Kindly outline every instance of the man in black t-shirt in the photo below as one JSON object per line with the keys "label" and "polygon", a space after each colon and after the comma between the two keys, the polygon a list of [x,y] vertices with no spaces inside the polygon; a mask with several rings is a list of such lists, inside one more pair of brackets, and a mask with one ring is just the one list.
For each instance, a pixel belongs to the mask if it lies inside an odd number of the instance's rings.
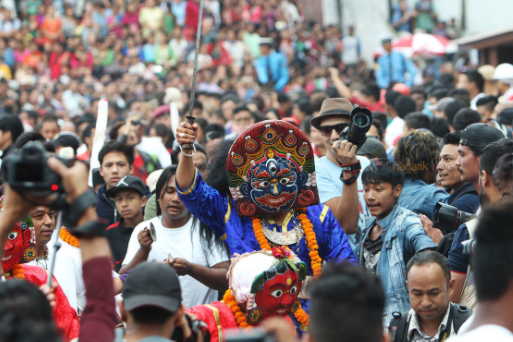
{"label": "man in black t-shirt", "polygon": [[135,227],[144,220],[144,215],[143,210],[146,204],[147,198],[145,195],[145,187],[141,179],[131,175],[128,175],[121,178],[112,189],[107,190],[106,195],[115,201],[117,211],[121,217],[119,222],[115,223],[107,228],[106,233],[113,255],[115,264],[114,271],[119,272],[123,262],[131,235]]}

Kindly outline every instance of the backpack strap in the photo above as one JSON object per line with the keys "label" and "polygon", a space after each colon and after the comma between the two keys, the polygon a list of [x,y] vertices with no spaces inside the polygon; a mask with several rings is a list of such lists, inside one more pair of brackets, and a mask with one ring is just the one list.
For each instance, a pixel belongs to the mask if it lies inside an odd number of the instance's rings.
{"label": "backpack strap", "polygon": [[454,202],[463,196],[467,194],[474,194],[478,195],[477,191],[476,190],[473,185],[466,187],[452,199],[451,203],[449,203],[449,205],[453,205]]}
{"label": "backpack strap", "polygon": [[399,312],[393,312],[392,314],[394,318],[390,323],[389,327],[389,331],[392,335],[392,342],[402,342],[407,340],[407,329],[409,325],[408,313],[402,314]]}
{"label": "backpack strap", "polygon": [[454,308],[453,324],[454,328],[454,332],[457,334],[460,328],[463,324],[472,314],[472,310],[469,308],[465,306],[456,304],[451,304]]}

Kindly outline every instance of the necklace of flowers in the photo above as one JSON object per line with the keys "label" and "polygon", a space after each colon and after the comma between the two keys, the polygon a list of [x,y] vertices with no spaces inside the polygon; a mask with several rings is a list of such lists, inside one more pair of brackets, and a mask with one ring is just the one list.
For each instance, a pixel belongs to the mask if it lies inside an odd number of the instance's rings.
{"label": "necklace of flowers", "polygon": [[252,326],[248,324],[246,316],[241,310],[233,295],[232,294],[230,289],[228,289],[225,293],[222,301],[229,307],[233,314],[237,323],[238,327],[242,329],[250,329],[253,327]]}
{"label": "necklace of flowers", "polygon": [[60,238],[71,246],[79,248],[80,244],[79,239],[78,239],[70,234],[66,228],[60,230],[59,235]]}
{"label": "necklace of flowers", "polygon": [[[318,250],[319,248],[313,226],[311,222],[308,218],[306,214],[306,208],[301,208],[301,213],[298,218],[303,228],[305,234],[307,245],[310,251],[309,254],[311,261],[311,266],[314,276],[314,278],[318,278],[320,276],[322,269],[322,260],[319,255]],[[253,229],[258,242],[259,242],[261,248],[266,250],[271,251],[271,247],[267,239],[264,234],[262,227],[261,219],[257,217],[252,218]]]}
{"label": "necklace of flowers", "polygon": [[23,268],[20,264],[16,264],[11,270],[5,274],[5,277],[8,278],[12,276],[14,278],[23,279],[25,278],[23,270]]}

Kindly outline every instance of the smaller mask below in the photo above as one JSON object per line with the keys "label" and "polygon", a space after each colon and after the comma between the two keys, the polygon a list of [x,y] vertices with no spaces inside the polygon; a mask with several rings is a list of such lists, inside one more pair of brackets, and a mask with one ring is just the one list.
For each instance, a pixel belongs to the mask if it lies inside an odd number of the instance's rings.
{"label": "smaller mask below", "polygon": [[36,246],[35,231],[33,225],[32,219],[30,215],[26,215],[13,226],[8,236],[4,249],[4,256],[2,259],[2,267],[5,272],[9,272],[15,265],[32,261],[37,256]]}

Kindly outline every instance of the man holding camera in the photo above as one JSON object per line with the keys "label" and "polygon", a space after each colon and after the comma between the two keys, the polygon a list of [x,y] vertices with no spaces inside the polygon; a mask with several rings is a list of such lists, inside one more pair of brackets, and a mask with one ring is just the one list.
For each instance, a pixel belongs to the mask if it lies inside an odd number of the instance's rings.
{"label": "man holding camera", "polygon": [[[326,99],[322,104],[320,115],[311,120],[311,125],[320,131],[322,135],[322,141],[328,152],[326,156],[321,158],[316,162],[317,180],[320,201],[330,208],[347,235],[352,248],[355,249],[355,234],[358,230],[359,216],[342,215],[346,212],[353,212],[358,211],[366,216],[370,216],[363,197],[363,186],[360,174],[347,172],[342,176],[343,166],[350,166],[353,172],[365,169],[371,162],[365,157],[356,155],[357,146],[349,142],[340,142],[340,135],[344,129],[348,127],[353,106],[349,100],[341,98]],[[348,183],[341,178],[351,177],[356,174],[357,178]],[[351,201],[353,193],[359,195],[359,202]]]}
{"label": "man holding camera", "polygon": [[[492,180],[493,170],[498,160],[505,154],[513,152],[513,141],[504,139],[502,132],[495,128],[485,125],[468,126],[462,133],[458,150],[459,156],[455,164],[461,168],[462,180],[475,182],[472,177],[477,173],[477,187],[480,197],[481,206],[496,202],[501,199],[501,192]],[[477,225],[477,220],[471,220],[460,226],[455,234],[449,255],[449,261],[451,265],[451,274],[455,282],[454,290],[451,295],[451,302],[464,305],[473,309],[476,303],[473,276],[469,266],[469,257],[463,253],[462,242],[473,238],[473,234]],[[477,160],[479,169],[475,171],[475,160]]]}

